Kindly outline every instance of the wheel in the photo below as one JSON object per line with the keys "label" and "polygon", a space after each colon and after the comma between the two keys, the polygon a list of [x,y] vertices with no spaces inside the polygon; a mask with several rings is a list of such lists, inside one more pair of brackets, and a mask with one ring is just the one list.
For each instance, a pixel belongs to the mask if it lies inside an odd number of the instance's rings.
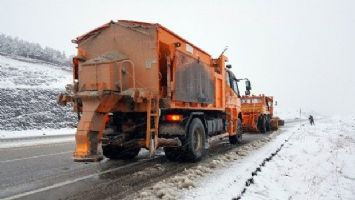
{"label": "wheel", "polygon": [[266,126],[267,123],[266,118],[264,115],[262,118],[261,127],[261,131],[262,133],[266,133],[267,132],[266,128],[267,124]]}
{"label": "wheel", "polygon": [[238,124],[237,130],[237,134],[232,136],[229,136],[229,138],[230,144],[235,144],[239,143],[239,145],[242,141],[242,133],[243,135],[242,123],[240,119],[238,118],[237,124]]}
{"label": "wheel", "polygon": [[271,120],[269,116],[266,116],[266,124],[265,122],[266,126],[266,131],[271,131]]}
{"label": "wheel", "polygon": [[102,147],[103,153],[104,156],[111,159],[120,159],[127,160],[135,158],[139,153],[140,149],[141,148],[127,148],[119,147],[111,145],[106,145]]}
{"label": "wheel", "polygon": [[182,159],[182,150],[179,148],[165,147],[164,150],[166,158],[171,161],[178,161]]}
{"label": "wheel", "polygon": [[266,133],[266,121],[265,116],[261,115],[260,114],[258,121],[258,128],[261,133]]}
{"label": "wheel", "polygon": [[184,156],[183,157],[186,161],[190,161],[195,162],[201,160],[205,153],[205,149],[204,147],[206,139],[206,137],[204,127],[200,119],[198,118],[194,118],[190,124],[186,138],[184,142],[183,143]]}

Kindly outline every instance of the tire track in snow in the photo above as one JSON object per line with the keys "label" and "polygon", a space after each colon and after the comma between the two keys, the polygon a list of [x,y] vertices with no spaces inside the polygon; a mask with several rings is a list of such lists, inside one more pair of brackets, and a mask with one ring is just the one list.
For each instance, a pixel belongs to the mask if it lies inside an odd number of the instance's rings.
{"label": "tire track in snow", "polygon": [[[291,138],[298,132],[294,132],[286,139],[284,141],[276,150],[263,160],[261,164],[251,173],[251,177],[246,180],[245,182],[245,186],[237,197],[232,198],[232,200],[240,200],[247,190],[253,183],[254,185],[254,177],[258,175],[258,173],[262,171],[262,169],[266,164],[266,163],[271,161],[272,160],[274,156],[276,156],[290,139]],[[300,124],[300,128],[304,126],[306,124]]]}
{"label": "tire track in snow", "polygon": [[262,169],[266,164],[266,163],[271,161],[275,155],[276,156],[279,153],[284,146],[289,140],[296,132],[289,137],[289,138],[284,140],[284,141],[278,148],[262,161],[262,163],[251,173],[251,177],[245,181],[245,186],[242,190],[241,193],[236,197],[231,199],[234,200],[240,200],[247,190],[253,183],[254,185],[254,177],[258,175],[258,173],[262,171]]}

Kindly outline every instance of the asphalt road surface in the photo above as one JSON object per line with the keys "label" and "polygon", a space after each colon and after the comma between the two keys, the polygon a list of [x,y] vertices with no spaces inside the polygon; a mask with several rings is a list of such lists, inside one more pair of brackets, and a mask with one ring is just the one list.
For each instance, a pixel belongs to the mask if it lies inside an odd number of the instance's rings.
{"label": "asphalt road surface", "polygon": [[[149,158],[148,151],[142,151],[136,159],[129,161],[112,160],[106,159],[98,163],[77,163],[72,161],[72,154],[74,147],[74,142],[66,142],[68,143],[49,144],[14,148],[0,149],[0,199],[31,199],[35,200],[46,199],[110,199],[110,197],[121,198],[138,191],[142,188],[191,167],[198,165],[198,163],[184,163],[170,162],[165,159],[163,152],[159,151],[155,157]],[[205,159],[208,159],[219,154],[263,138],[266,134],[243,134],[243,144],[235,145],[230,145],[227,140],[218,141],[211,146]]]}

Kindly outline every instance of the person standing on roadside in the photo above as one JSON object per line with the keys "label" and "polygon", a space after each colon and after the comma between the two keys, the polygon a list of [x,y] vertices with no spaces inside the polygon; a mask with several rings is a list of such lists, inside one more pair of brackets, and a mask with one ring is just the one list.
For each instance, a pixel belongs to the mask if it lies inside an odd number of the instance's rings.
{"label": "person standing on roadside", "polygon": [[309,121],[311,125],[314,125],[314,119],[312,115],[309,115]]}

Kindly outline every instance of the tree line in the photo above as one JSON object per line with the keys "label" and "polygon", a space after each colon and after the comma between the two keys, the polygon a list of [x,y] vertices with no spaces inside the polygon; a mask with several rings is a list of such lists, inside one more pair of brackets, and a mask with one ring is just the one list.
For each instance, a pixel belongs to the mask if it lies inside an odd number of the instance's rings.
{"label": "tree line", "polygon": [[16,37],[7,36],[7,35],[0,33],[0,52],[5,54],[19,56],[40,60],[51,63],[63,65],[70,65],[70,58],[65,55],[67,54],[64,53],[49,47],[42,47],[37,43],[33,43],[26,41],[23,40]]}

